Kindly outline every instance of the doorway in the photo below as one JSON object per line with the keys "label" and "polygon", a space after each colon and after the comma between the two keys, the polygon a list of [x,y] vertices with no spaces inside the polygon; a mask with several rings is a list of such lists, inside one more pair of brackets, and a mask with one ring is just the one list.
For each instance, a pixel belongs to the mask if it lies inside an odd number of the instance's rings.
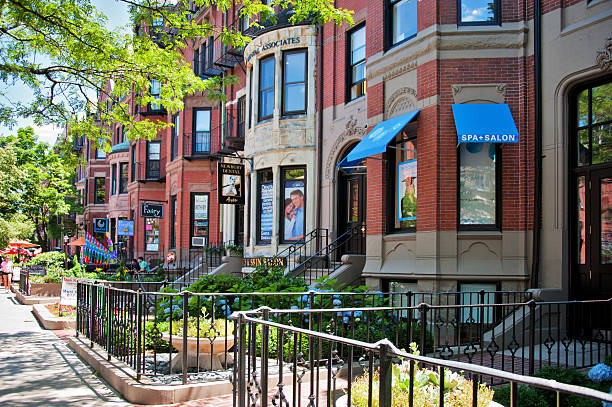
{"label": "doorway", "polygon": [[340,256],[344,254],[365,254],[365,225],[366,203],[366,178],[365,169],[350,171],[341,170],[338,172],[337,227],[337,237],[349,230],[353,231],[349,242],[341,247],[340,252]]}

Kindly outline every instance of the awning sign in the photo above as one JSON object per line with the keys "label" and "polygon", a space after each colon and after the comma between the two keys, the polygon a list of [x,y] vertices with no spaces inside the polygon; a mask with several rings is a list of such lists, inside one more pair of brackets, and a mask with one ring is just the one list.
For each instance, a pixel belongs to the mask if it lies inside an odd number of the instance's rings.
{"label": "awning sign", "polygon": [[453,104],[452,109],[459,143],[518,143],[519,139],[519,133],[509,108],[508,104]]}

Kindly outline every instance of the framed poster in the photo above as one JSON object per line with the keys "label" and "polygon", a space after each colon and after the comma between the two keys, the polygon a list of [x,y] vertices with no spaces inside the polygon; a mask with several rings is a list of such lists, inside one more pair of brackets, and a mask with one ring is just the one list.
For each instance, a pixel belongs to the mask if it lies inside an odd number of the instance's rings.
{"label": "framed poster", "polygon": [[408,161],[397,163],[397,182],[396,186],[397,196],[397,221],[416,220],[417,218],[417,160],[410,160]]}
{"label": "framed poster", "polygon": [[283,198],[284,196],[283,214],[284,240],[298,240],[304,238],[305,204],[305,198],[304,194],[305,190],[304,180],[285,180],[284,185]]}
{"label": "framed poster", "polygon": [[209,194],[198,194],[193,196],[193,212],[194,220],[208,220]]}
{"label": "framed poster", "polygon": [[219,162],[218,165],[218,199],[220,204],[244,204],[244,165],[240,164],[223,163]]}
{"label": "framed poster", "polygon": [[273,203],[274,197],[273,182],[268,182],[260,184],[260,232],[259,241],[271,241],[273,229]]}

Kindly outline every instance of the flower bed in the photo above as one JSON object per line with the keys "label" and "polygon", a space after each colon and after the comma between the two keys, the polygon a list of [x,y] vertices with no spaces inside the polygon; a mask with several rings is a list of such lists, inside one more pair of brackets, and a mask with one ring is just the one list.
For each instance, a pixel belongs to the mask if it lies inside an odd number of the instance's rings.
{"label": "flower bed", "polygon": [[69,317],[76,318],[76,307],[72,306],[61,305],[57,303],[45,305],[46,307],[52,315],[59,318],[62,317]]}

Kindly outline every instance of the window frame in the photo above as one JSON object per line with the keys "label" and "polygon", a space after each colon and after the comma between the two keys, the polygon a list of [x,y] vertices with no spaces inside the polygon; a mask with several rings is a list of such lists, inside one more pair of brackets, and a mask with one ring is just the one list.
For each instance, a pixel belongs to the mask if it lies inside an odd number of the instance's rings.
{"label": "window frame", "polygon": [[169,228],[169,245],[171,249],[176,248],[176,215],[177,195],[170,195],[169,206],[170,217]]}
{"label": "window frame", "polygon": [[[160,228],[160,219],[158,218],[143,218],[144,220],[143,224],[144,232],[143,236],[144,238],[144,251],[147,252],[159,252],[160,244],[160,234],[159,236]],[[147,237],[147,231],[146,227],[148,222],[152,222],[153,225],[157,224],[156,227],[158,233],[157,235],[153,234],[152,236],[157,236],[157,250],[147,250],[148,246]],[[152,232],[156,231],[152,227]]]}
{"label": "window frame", "polygon": [[[395,227],[396,215],[396,208],[395,206],[397,198],[397,166],[396,149],[391,147],[397,145],[397,140],[393,139],[388,145],[385,154],[385,158],[387,163],[386,168],[387,173],[385,177],[388,183],[386,187],[386,194],[387,206],[386,204],[387,215],[386,234],[409,233],[416,233],[418,224],[418,211],[414,227]],[[407,136],[402,142],[414,140],[417,147],[417,173],[418,175],[418,150],[419,152],[417,125],[419,124],[415,121],[407,124],[405,128],[397,134],[400,135],[404,132]],[[417,206],[418,208],[418,192],[419,184],[417,175]]]}
{"label": "window frame", "polygon": [[[258,120],[259,122],[267,120],[273,118],[274,114],[274,108],[276,95],[275,92],[276,66],[276,59],[274,53],[259,60],[258,97]],[[262,67],[263,63],[268,61],[272,61],[272,68],[273,66],[272,75],[273,79],[272,82],[272,86],[267,88],[262,88],[262,79],[263,71]],[[268,92],[271,88],[272,92],[272,99],[273,101],[272,110],[269,115],[262,115],[262,96],[263,92]]]}
{"label": "window frame", "polygon": [[456,189],[457,231],[501,231],[502,227],[501,219],[502,215],[502,167],[502,146],[498,143],[482,143],[485,144],[495,144],[495,224],[462,224],[460,216],[461,212],[461,203],[460,196],[461,192],[460,187],[461,175],[460,144],[467,144],[465,143],[461,143],[457,145],[457,178]]}
{"label": "window frame", "polygon": [[[275,191],[274,174],[272,168],[263,168],[257,170],[256,179],[257,179],[256,188],[256,204],[254,209],[256,216],[256,245],[268,245],[272,243],[272,239],[274,231],[274,227],[272,227],[272,235],[269,240],[261,239],[261,211],[259,210],[261,206],[261,185],[271,183],[273,191]],[[272,180],[263,182],[262,180],[265,173],[270,173]],[[272,210],[272,218],[274,221],[274,207]],[[272,197],[272,201],[274,204],[274,197]]]}
{"label": "window frame", "polygon": [[[161,176],[161,141],[147,141],[147,145],[145,165],[146,165],[145,170],[145,178],[148,179],[159,179]],[[152,160],[149,158],[150,154],[150,145],[153,144],[158,144],[160,148],[159,156],[159,160]],[[159,164],[158,172],[157,176],[152,176],[150,175],[151,171],[150,164],[153,161],[157,161]]]}
{"label": "window frame", "polygon": [[136,143],[131,146],[131,182],[134,182],[136,177],[136,168],[135,170],[136,164],[136,149],[137,145]]}
{"label": "window frame", "polygon": [[253,105],[252,101],[253,99],[253,90],[254,86],[253,79],[253,69],[252,66],[249,72],[249,87],[248,92],[249,90],[248,101],[248,113],[246,111],[245,114],[248,114],[247,120],[247,129],[250,129],[252,125],[252,119],[253,113],[252,109]]}
{"label": "window frame", "polygon": [[246,96],[244,95],[238,98],[237,107],[237,126],[236,137],[240,139],[245,139],[246,113]]}
{"label": "window frame", "polygon": [[480,21],[466,22],[462,21],[462,15],[461,8],[463,0],[457,0],[457,7],[456,5],[457,13],[457,26],[486,26],[497,25],[501,26],[502,22],[501,13],[501,0],[493,0],[494,6],[494,19],[490,21]]}
{"label": "window frame", "polygon": [[[307,110],[308,96],[308,48],[297,48],[288,50],[282,52],[282,69],[281,76],[282,74],[281,83],[282,88],[281,91],[281,116],[288,116],[305,115]],[[304,77],[302,82],[292,82],[288,83],[285,81],[286,77],[286,71],[285,67],[286,55],[302,54],[304,58]],[[304,108],[300,110],[285,110],[286,89],[287,85],[300,84],[298,83],[303,83],[304,89]]]}
{"label": "window frame", "polygon": [[304,195],[303,199],[304,201],[303,205],[304,211],[303,228],[304,236],[306,233],[306,224],[307,218],[306,214],[307,208],[307,165],[295,165],[293,166],[282,166],[279,168],[280,178],[280,187],[281,189],[278,202],[279,208],[277,217],[279,221],[278,228],[279,244],[292,244],[296,242],[300,242],[304,240],[304,238],[298,239],[286,239],[284,231],[284,210],[285,206],[284,204],[285,200],[284,196],[285,188],[285,182],[288,180],[292,180],[286,177],[286,172],[297,169],[303,169],[304,173],[303,183],[304,181]]}
{"label": "window frame", "polygon": [[194,48],[193,64],[193,68],[194,76],[200,77],[200,51],[199,47],[195,49]]}
{"label": "window frame", "polygon": [[[205,237],[208,245],[210,234],[210,220],[211,216],[210,212],[211,206],[211,194],[208,192],[190,192],[190,207],[189,211],[190,215],[189,230],[189,247],[192,248],[197,247],[192,245],[192,237]],[[196,220],[194,215],[195,197],[198,196],[207,196],[208,207],[207,208],[207,220],[208,224],[206,232],[206,236],[194,236],[194,223]]]}
{"label": "window frame", "polygon": [[178,113],[172,116],[172,123],[173,125],[171,129],[171,155],[170,162],[178,158],[179,133],[180,121],[179,115]]}
{"label": "window frame", "polygon": [[[366,23],[363,22],[347,32],[346,35],[347,40],[346,43],[346,72],[345,79],[346,77],[345,92],[345,103],[347,103],[367,95],[367,88],[364,84],[364,90],[363,94],[355,98],[351,98],[351,94],[352,86],[362,83],[367,83],[367,75],[364,75],[363,80],[353,83],[352,72],[353,67],[363,62],[365,64],[368,56],[364,56],[364,59],[353,65],[351,60],[352,52],[352,36],[361,29],[366,29]],[[364,45],[367,46],[367,39]]]}
{"label": "window frame", "polygon": [[[192,115],[192,139],[191,141],[192,155],[207,155],[211,153],[212,141],[212,108],[203,108],[199,107],[197,108],[193,108]],[[198,122],[197,117],[200,111],[209,111],[208,134],[208,150],[197,150],[196,136]]]}
{"label": "window frame", "polygon": [[95,150],[95,159],[98,160],[102,160],[107,158],[107,155],[105,151],[101,149],[97,148]]}
{"label": "window frame", "polygon": [[115,163],[111,165],[111,187],[110,194],[111,196],[116,195],[117,191],[117,164]]}
{"label": "window frame", "polygon": [[[118,164],[118,194],[126,194],[128,191],[127,187],[128,181],[128,175],[127,173],[129,164],[125,162],[121,162],[119,163]],[[122,171],[122,168],[126,169],[124,170],[126,171]],[[124,175],[126,176],[121,176]]]}
{"label": "window frame", "polygon": [[[105,204],[106,200],[105,179],[104,177],[94,177],[94,204]],[[103,195],[102,200],[99,200],[98,194],[99,190],[103,192]],[[98,185],[98,180],[101,180],[101,185]]]}
{"label": "window frame", "polygon": [[[417,13],[416,17],[417,21],[417,29],[415,33],[393,44],[393,33],[394,29],[393,22],[393,9],[396,4],[403,0],[385,0],[384,14],[385,22],[384,47],[385,52],[386,51],[402,44],[416,37],[418,33],[418,1],[417,4]],[[414,1],[416,0],[409,0]]]}

